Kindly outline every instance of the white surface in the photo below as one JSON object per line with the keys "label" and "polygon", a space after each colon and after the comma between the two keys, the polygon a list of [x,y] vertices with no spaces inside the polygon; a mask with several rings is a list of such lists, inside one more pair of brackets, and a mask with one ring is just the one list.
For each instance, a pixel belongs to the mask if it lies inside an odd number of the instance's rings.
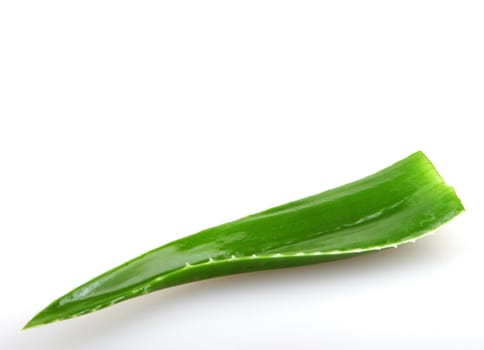
{"label": "white surface", "polygon": [[[0,211],[1,254],[0,349],[344,349],[483,349],[483,219],[482,120],[484,113],[484,4],[480,1],[210,1],[95,1],[74,2],[56,1],[1,1],[0,6]],[[328,264],[221,278],[160,291],[83,317],[22,332],[20,328],[47,303],[90,278],[145,251],[198,230],[337,186],[377,171],[419,149],[423,150],[461,197],[468,211],[435,235],[399,249]]]}

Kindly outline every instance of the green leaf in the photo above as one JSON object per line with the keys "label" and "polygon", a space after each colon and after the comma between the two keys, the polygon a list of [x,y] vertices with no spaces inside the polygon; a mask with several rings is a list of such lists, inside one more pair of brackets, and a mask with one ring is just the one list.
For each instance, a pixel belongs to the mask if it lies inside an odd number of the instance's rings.
{"label": "green leaf", "polygon": [[463,206],[453,189],[446,185],[432,164],[422,152],[416,152],[408,157],[368,177],[322,193],[289,203],[212,228],[207,229],[157,248],[119,266],[91,280],[56,300],[35,316],[24,328],[32,327],[85,314],[146,293],[185,283],[231,274],[312,264],[344,258],[397,246],[414,240],[437,228],[463,211]]}

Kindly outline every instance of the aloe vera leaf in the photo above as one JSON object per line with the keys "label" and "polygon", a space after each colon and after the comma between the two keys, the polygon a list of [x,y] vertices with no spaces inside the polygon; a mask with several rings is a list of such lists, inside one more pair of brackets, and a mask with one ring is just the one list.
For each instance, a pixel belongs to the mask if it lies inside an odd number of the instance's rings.
{"label": "aloe vera leaf", "polygon": [[304,265],[340,259],[396,246],[413,241],[438,227],[463,211],[463,205],[452,188],[447,186],[432,164],[422,152],[416,152],[408,157],[370,176],[331,190],[283,205],[218,226],[210,228],[159,247],[121,265],[91,280],[54,301],[27,323],[26,328],[66,319],[85,314],[146,293],[181,284],[219,276],[254,271]]}

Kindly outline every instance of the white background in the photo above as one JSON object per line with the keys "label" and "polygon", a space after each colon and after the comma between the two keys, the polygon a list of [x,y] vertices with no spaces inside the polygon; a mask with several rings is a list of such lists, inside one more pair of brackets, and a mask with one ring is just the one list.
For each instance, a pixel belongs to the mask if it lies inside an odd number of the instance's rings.
{"label": "white background", "polygon": [[[483,231],[482,168],[484,97],[484,4],[480,1],[211,1],[0,1],[0,349],[402,349],[484,349]],[[448,183],[454,186],[468,210],[437,233],[409,246],[334,263],[221,278],[164,290],[79,318],[20,332],[21,327],[46,304],[88,279],[143,252],[196,231],[352,181],[383,168],[421,148],[431,158]]]}

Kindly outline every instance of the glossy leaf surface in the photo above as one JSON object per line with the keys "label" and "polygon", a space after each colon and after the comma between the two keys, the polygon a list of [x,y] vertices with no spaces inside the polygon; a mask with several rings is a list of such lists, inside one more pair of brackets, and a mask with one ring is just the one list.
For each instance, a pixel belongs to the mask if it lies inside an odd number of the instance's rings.
{"label": "glossy leaf surface", "polygon": [[458,214],[464,209],[454,190],[446,184],[423,153],[417,152],[387,168],[360,180],[322,193],[289,203],[212,228],[167,244],[140,256],[93,279],[56,300],[39,313],[27,324],[26,328],[82,315],[130,298],[168,287],[218,276],[261,270],[304,265],[340,259],[396,246],[416,239],[435,229]]}

